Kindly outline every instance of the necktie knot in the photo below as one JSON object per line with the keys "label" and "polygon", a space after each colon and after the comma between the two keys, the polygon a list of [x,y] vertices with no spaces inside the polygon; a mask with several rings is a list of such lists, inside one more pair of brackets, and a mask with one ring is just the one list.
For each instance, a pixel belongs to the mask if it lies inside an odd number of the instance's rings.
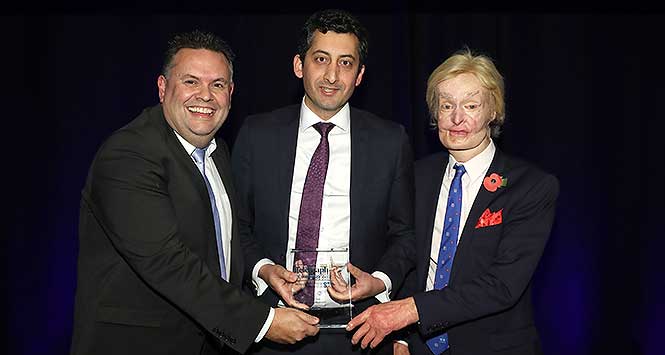
{"label": "necktie knot", "polygon": [[322,137],[326,137],[327,139],[328,134],[334,126],[334,124],[332,123],[324,122],[320,122],[313,125],[313,127],[320,133]]}
{"label": "necktie knot", "polygon": [[458,178],[462,176],[466,171],[464,165],[458,164],[456,163],[454,166],[455,171],[456,169],[455,178]]}
{"label": "necktie knot", "polygon": [[204,163],[205,159],[205,157],[206,149],[196,148],[192,154],[192,156],[196,162],[200,164]]}
{"label": "necktie knot", "polygon": [[205,176],[205,157],[206,149],[196,148],[192,154],[192,156],[196,163],[197,167],[203,176]]}

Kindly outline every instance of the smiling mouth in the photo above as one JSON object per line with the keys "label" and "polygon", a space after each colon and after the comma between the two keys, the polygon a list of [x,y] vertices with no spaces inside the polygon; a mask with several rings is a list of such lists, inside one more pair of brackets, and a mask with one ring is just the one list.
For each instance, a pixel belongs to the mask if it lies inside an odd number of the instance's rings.
{"label": "smiling mouth", "polygon": [[320,87],[321,91],[325,94],[332,94],[336,93],[339,89],[340,88],[335,88],[325,87],[321,86],[323,87]]}
{"label": "smiling mouth", "polygon": [[195,113],[201,115],[211,116],[215,111],[214,109],[206,107],[190,106],[191,107],[187,107],[187,110],[193,113]]}

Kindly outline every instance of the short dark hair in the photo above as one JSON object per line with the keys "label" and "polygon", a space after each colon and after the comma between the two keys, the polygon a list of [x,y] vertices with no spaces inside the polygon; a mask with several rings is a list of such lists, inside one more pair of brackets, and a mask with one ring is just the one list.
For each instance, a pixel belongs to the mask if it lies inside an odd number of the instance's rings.
{"label": "short dark hair", "polygon": [[310,16],[303,26],[298,44],[298,53],[303,61],[306,53],[311,46],[313,38],[315,32],[318,31],[324,34],[330,31],[338,33],[349,33],[355,35],[359,42],[358,48],[360,65],[359,68],[363,65],[367,57],[368,51],[368,33],[364,26],[352,15],[346,11],[334,9],[328,9],[319,11]]}
{"label": "short dark hair", "polygon": [[235,55],[229,45],[219,37],[212,33],[208,32],[203,32],[199,30],[195,30],[190,32],[176,34],[168,43],[167,51],[166,49],[162,73],[165,77],[173,65],[173,60],[176,54],[179,50],[187,48],[192,49],[204,49],[223,54],[229,62],[229,67],[231,74],[231,78],[233,75],[233,62],[235,58]]}

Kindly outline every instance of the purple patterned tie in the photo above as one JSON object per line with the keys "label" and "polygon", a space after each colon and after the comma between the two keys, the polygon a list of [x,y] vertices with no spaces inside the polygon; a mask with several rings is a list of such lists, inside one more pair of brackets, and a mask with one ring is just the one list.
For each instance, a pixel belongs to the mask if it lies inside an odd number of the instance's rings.
{"label": "purple patterned tie", "polygon": [[[317,250],[318,244],[324,186],[327,171],[329,158],[329,149],[328,134],[335,124],[319,122],[313,126],[321,135],[321,139],[311,159],[304,184],[299,214],[296,239],[296,250]],[[314,300],[314,280],[309,278],[304,289],[295,295],[296,299],[301,302],[311,306]],[[301,259],[304,265],[316,266],[316,261],[317,253],[313,252],[305,253],[300,253],[296,252],[294,262]],[[313,276],[313,270],[308,270],[309,275]]]}

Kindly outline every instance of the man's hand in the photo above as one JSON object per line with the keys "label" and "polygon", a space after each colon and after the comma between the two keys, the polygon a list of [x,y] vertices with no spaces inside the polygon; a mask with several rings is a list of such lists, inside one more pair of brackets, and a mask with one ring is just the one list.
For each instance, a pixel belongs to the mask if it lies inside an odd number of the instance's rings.
{"label": "man's hand", "polygon": [[340,269],[336,267],[331,270],[331,286],[328,287],[328,292],[333,299],[341,303],[349,301],[356,301],[375,296],[385,290],[385,285],[382,280],[374,277],[370,274],[356,267],[349,262],[346,266],[351,274],[356,280],[355,284],[350,287],[340,273]]}
{"label": "man's hand", "polygon": [[359,328],[352,337],[352,342],[355,346],[359,341],[364,350],[368,345],[374,348],[390,333],[403,328],[413,323],[417,322],[419,318],[417,309],[414,298],[410,297],[402,300],[394,301],[372,306],[351,320],[346,327],[346,331],[351,331],[359,326]]}
{"label": "man's hand", "polygon": [[274,342],[282,344],[294,344],[308,336],[313,336],[317,334],[320,329],[316,326],[320,320],[315,317],[298,310],[290,308],[275,308],[275,315],[271,324],[265,337]]}
{"label": "man's hand", "polygon": [[398,342],[394,342],[393,345],[393,355],[410,355],[409,347],[408,346]]}
{"label": "man's hand", "polygon": [[304,287],[304,283],[300,277],[296,274],[287,270],[280,265],[275,265],[269,264],[261,267],[259,271],[258,276],[266,282],[289,306],[305,310],[310,309],[307,305],[297,301],[293,295],[299,291]]}

